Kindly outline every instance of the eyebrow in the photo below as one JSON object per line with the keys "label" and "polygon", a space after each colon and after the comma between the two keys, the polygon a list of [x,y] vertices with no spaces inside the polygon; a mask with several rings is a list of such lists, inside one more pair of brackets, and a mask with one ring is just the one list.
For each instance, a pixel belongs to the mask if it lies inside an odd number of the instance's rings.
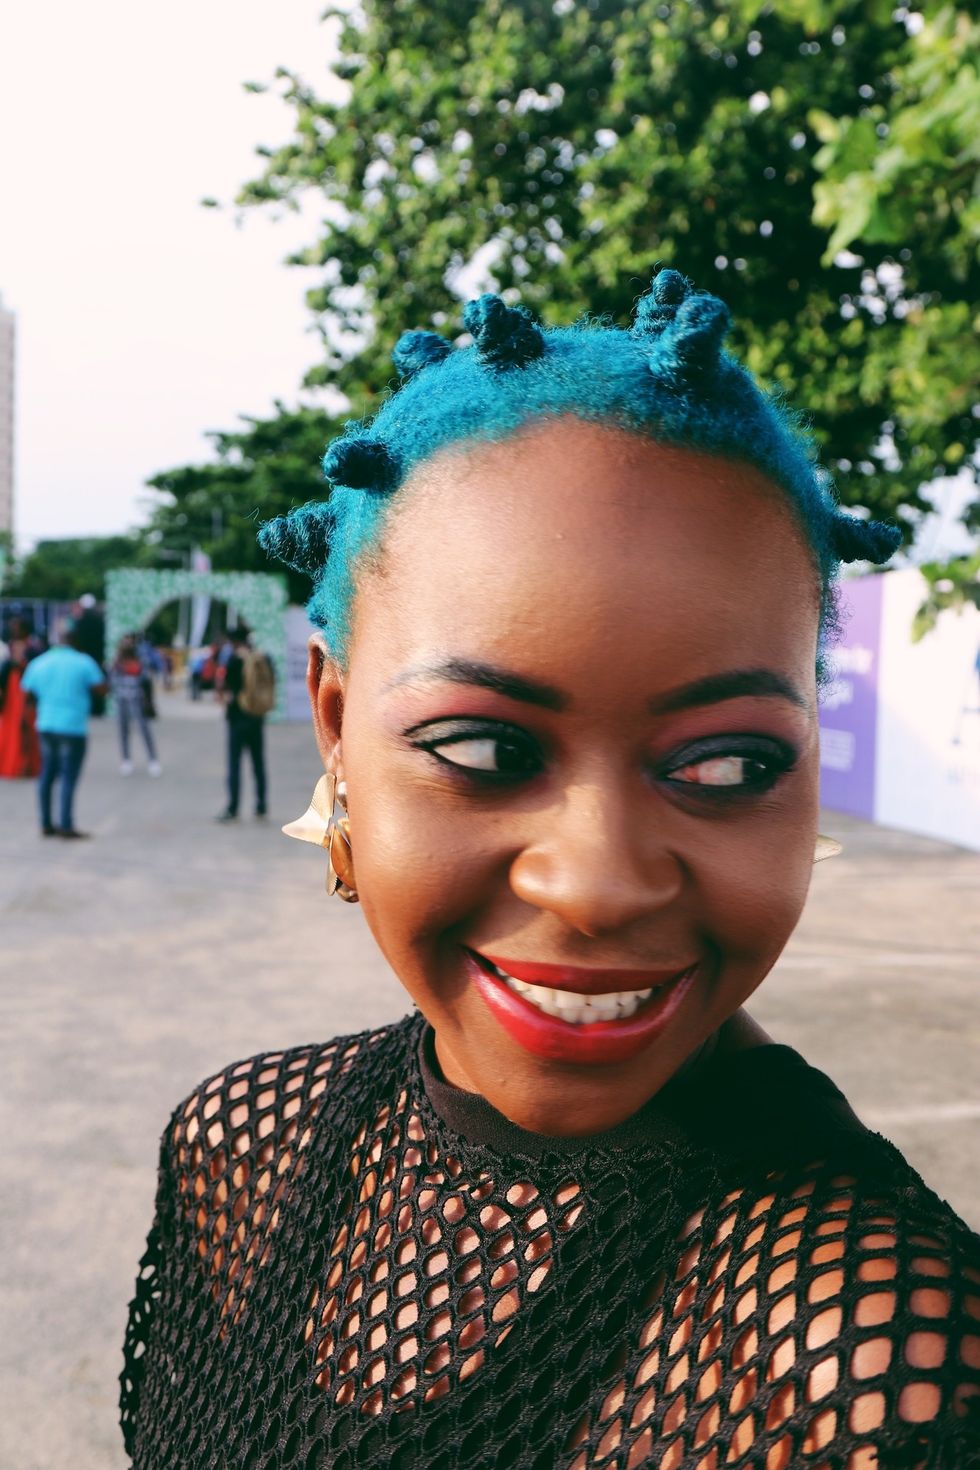
{"label": "eyebrow", "polygon": [[810,708],[806,697],[791,681],[773,670],[759,669],[736,670],[705,677],[674,689],[651,700],[648,708],[655,714],[670,713],[742,697],[779,697],[804,710]]}
{"label": "eyebrow", "polygon": [[567,698],[553,687],[526,678],[511,671],[479,662],[460,659],[450,659],[440,663],[411,668],[389,682],[384,688],[389,689],[408,683],[437,679],[457,684],[486,688],[515,700],[555,711],[563,710],[567,704]]}
{"label": "eyebrow", "polygon": [[[764,669],[733,670],[702,678],[678,687],[652,699],[649,704],[650,713],[665,714],[742,697],[779,697],[806,711],[810,707],[805,697],[787,678],[772,670]],[[458,684],[485,688],[520,702],[555,711],[565,710],[569,701],[559,690],[497,666],[464,659],[450,659],[439,663],[412,667],[387,683],[386,690],[410,683],[436,679]]]}

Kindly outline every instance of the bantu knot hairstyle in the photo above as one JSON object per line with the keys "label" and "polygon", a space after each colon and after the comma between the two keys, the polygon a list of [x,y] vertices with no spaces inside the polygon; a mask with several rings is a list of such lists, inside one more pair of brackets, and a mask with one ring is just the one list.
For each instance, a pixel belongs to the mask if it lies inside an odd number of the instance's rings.
{"label": "bantu knot hairstyle", "polygon": [[664,268],[638,303],[629,330],[585,320],[573,327],[543,328],[526,309],[487,293],[465,307],[462,319],[474,345],[457,349],[432,331],[408,331],[397,342],[393,359],[403,385],[386,399],[371,423],[352,423],[328,448],[322,462],[330,494],[264,526],[259,539],[269,554],[314,576],[309,615],[324,630],[336,659],[345,661],[356,572],[361,557],[378,541],[388,505],[415,468],[449,446],[507,438],[536,420],[570,415],[619,427],[656,440],[750,463],[783,490],[811,549],[822,592],[824,636],[834,627],[833,582],[839,563],[862,559],[883,562],[900,544],[898,529],[843,513],[801,421],[776,395],[765,392],[723,346],[730,322],[727,306],[715,296],[698,291],[679,271]]}
{"label": "bantu knot hairstyle", "polygon": [[638,336],[657,336],[675,319],[677,307],[692,293],[691,283],[677,271],[663,268],[656,276],[649,291],[639,299],[635,309],[632,334]]}
{"label": "bantu knot hairstyle", "polygon": [[325,565],[335,524],[326,506],[314,501],[265,523],[258,532],[258,542],[269,556],[295,569],[315,577]]}
{"label": "bantu knot hairstyle", "polygon": [[348,434],[328,447],[322,462],[323,473],[333,486],[341,485],[356,489],[389,492],[395,488],[400,478],[400,469],[397,458],[384,442],[357,434]]}
{"label": "bantu knot hairstyle", "polygon": [[887,561],[900,545],[902,538],[898,527],[879,521],[865,521],[838,510],[832,517],[830,529],[831,542],[835,556],[843,563],[865,560],[875,563]]}
{"label": "bantu knot hairstyle", "polygon": [[497,295],[485,294],[464,307],[463,319],[466,329],[472,335],[476,349],[482,361],[489,367],[497,370],[524,366],[545,353],[544,334],[527,309],[519,306],[509,308]]}
{"label": "bantu knot hairstyle", "polygon": [[440,361],[452,351],[451,344],[436,333],[420,330],[411,330],[403,333],[396,344],[393,353],[393,362],[402,381],[406,381],[427,366]]}
{"label": "bantu knot hairstyle", "polygon": [[675,271],[665,270],[655,278],[651,291],[638,302],[631,334],[641,341],[647,339],[653,352],[653,368],[663,379],[680,387],[701,375],[708,373],[720,362],[723,344],[731,323],[729,309],[718,297],[705,293],[696,293],[690,282]]}

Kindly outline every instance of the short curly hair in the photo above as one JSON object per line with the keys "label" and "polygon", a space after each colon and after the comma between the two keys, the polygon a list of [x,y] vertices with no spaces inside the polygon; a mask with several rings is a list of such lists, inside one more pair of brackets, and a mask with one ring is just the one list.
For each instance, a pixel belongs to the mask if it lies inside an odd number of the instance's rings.
{"label": "short curly hair", "polygon": [[527,310],[487,293],[464,307],[463,319],[473,346],[459,349],[430,331],[406,331],[395,347],[394,362],[402,383],[370,421],[351,421],[324,454],[323,465],[329,493],[262,526],[258,539],[269,554],[314,578],[308,614],[324,632],[333,657],[346,663],[357,567],[363,555],[377,544],[387,509],[413,469],[451,445],[502,440],[534,421],[569,416],[622,428],[662,443],[691,448],[754,465],[784,491],[813,554],[821,591],[821,650],[834,626],[834,582],[841,561],[886,561],[902,540],[898,528],[846,514],[838,505],[829,475],[821,467],[803,420],[774,392],[765,392],[723,346],[730,322],[728,309],[717,296],[700,292],[676,270],[662,269],[639,302],[628,330],[587,319],[569,328],[542,328]]}

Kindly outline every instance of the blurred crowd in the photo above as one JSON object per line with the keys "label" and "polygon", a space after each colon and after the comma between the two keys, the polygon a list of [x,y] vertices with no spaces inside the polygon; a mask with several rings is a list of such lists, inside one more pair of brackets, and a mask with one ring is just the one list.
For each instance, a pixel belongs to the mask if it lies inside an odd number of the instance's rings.
{"label": "blurred crowd", "polygon": [[105,716],[110,699],[118,734],[120,775],[133,776],[137,752],[145,758],[147,773],[155,778],[164,774],[154,731],[157,682],[170,691],[180,677],[194,702],[210,692],[225,708],[227,723],[227,802],[217,818],[225,822],[237,819],[241,792],[240,772],[243,756],[250,757],[257,817],[266,815],[265,718],[275,704],[275,673],[269,657],[252,647],[248,630],[241,626],[183,658],[180,652],[159,646],[138,630],[125,634],[107,657],[104,616],[94,597],[85,595],[55,625],[53,638],[34,628],[31,617],[6,608],[0,626],[0,779],[37,779],[40,828],[43,837],[76,838],[88,836],[74,825],[74,799],[85,758],[90,719]]}

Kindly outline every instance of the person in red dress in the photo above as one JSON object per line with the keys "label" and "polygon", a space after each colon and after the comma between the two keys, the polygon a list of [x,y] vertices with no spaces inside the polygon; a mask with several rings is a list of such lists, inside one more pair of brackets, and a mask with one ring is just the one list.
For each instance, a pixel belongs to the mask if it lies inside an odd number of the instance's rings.
{"label": "person in red dress", "polygon": [[21,686],[22,676],[28,662],[40,649],[21,619],[15,619],[11,622],[8,655],[0,665],[0,778],[9,779],[37,778],[40,770],[40,748],[36,730],[34,705],[27,698]]}

